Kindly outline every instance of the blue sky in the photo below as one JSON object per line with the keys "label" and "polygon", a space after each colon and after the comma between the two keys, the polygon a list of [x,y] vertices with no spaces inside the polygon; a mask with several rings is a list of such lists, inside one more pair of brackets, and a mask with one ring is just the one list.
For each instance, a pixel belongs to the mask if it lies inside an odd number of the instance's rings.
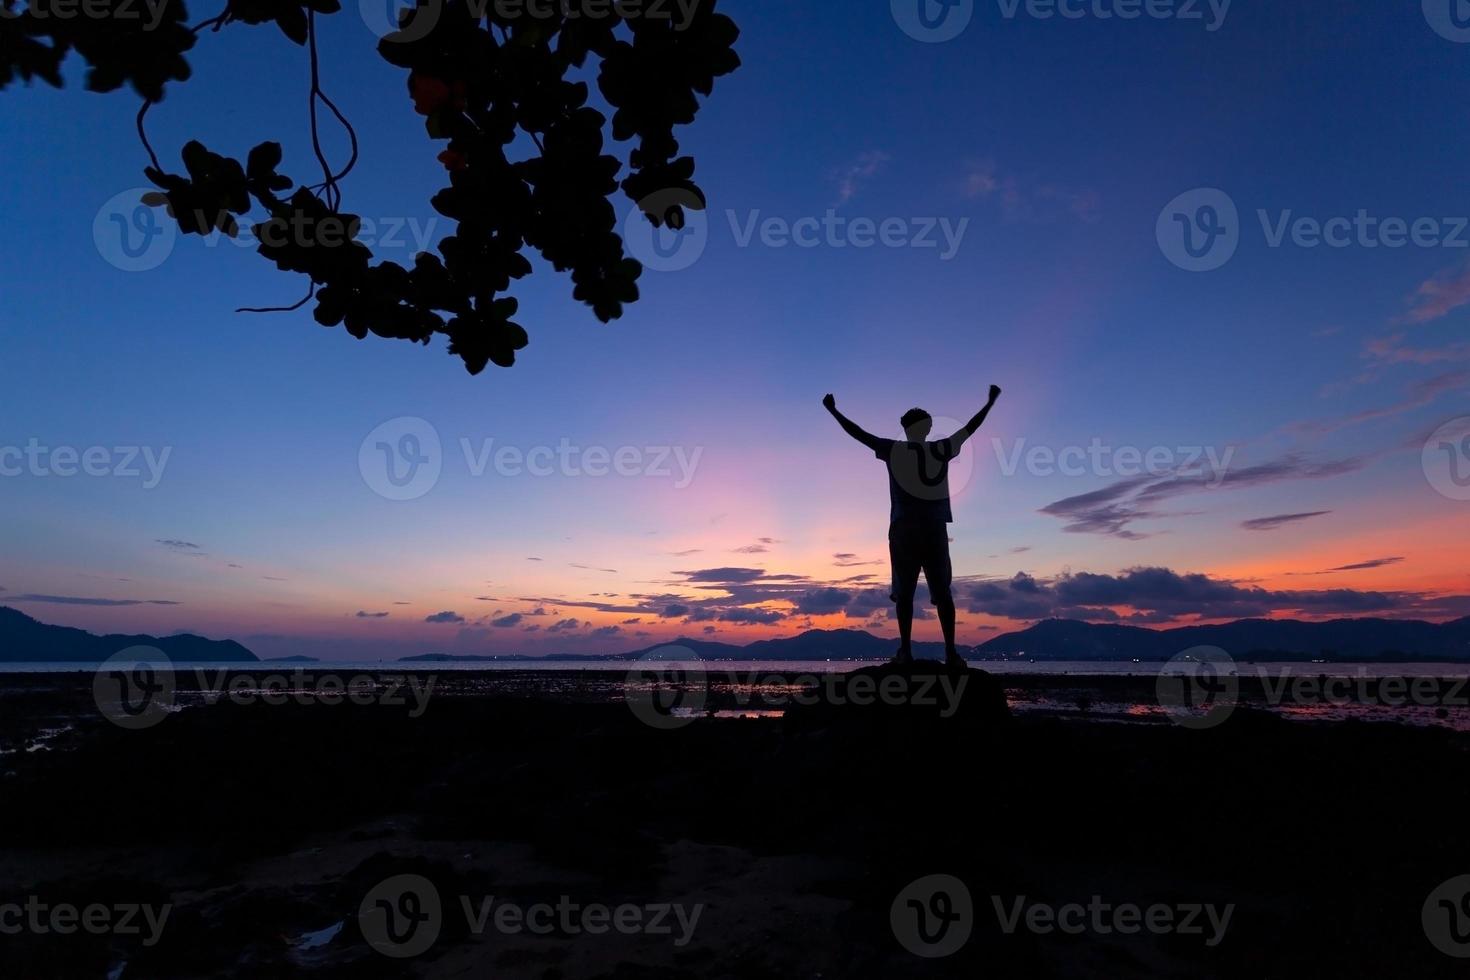
{"label": "blue sky", "polygon": [[[885,433],[915,403],[952,420],[968,418],[993,382],[1006,388],[956,502],[955,567],[966,584],[1041,582],[1155,566],[1269,594],[1264,614],[1464,615],[1467,580],[1447,542],[1466,529],[1466,502],[1437,492],[1420,459],[1426,434],[1465,413],[1467,247],[1271,247],[1258,216],[1430,219],[1444,236],[1464,217],[1470,46],[1438,35],[1416,4],[1234,2],[1215,31],[1203,19],[1050,18],[979,2],[965,31],[947,43],[923,44],[899,30],[889,4],[780,5],[724,1],[740,28],[741,71],[722,80],[682,142],[710,199],[708,244],[687,269],[644,273],[641,301],[610,326],[570,300],[570,283],[544,266],[515,289],[532,342],[515,368],[472,378],[440,349],[352,338],[296,314],[252,318],[234,307],[294,302],[305,285],[231,243],[180,239],[155,270],[129,273],[108,264],[93,229],[104,202],[144,183],[131,95],[36,88],[7,90],[0,117],[13,176],[0,191],[12,236],[1,270],[0,445],[170,448],[163,479],[0,477],[0,596],[41,619],[89,627],[270,636],[265,652],[393,653],[453,649],[629,648],[695,630],[735,639],[823,624],[888,628],[862,590],[881,589],[885,505],[882,469],[833,426],[818,404],[828,390],[858,422]],[[305,53],[271,30],[234,25],[195,48],[195,75],[149,114],[149,135],[167,166],[188,137],[237,157],[265,138],[285,144],[284,173],[309,178]],[[445,179],[398,71],[373,54],[374,38],[352,6],[321,26],[326,87],[359,129],[364,159],[345,185],[345,206],[408,239],[449,233],[426,202]],[[1003,471],[1001,455],[1024,446],[1211,447],[1238,468],[1282,464],[1231,489],[1162,494],[1120,524],[1082,504],[1054,505],[1117,483],[1095,467],[1077,476]],[[473,475],[459,441],[479,446],[679,447],[702,451],[693,478]],[[359,471],[359,445],[379,424],[401,417],[428,419],[443,442],[443,473],[430,493],[411,501],[383,500]],[[1192,274],[1171,263],[1155,234],[1165,204],[1199,187],[1223,190],[1240,212],[1237,253],[1219,269]],[[736,227],[826,217],[845,218],[897,221],[902,236],[964,224],[957,248],[740,245]],[[699,587],[689,571],[747,567],[793,585],[753,593]],[[1159,596],[1140,595],[1093,611],[1148,623],[1220,612],[1206,602],[1164,618]],[[1353,594],[1342,606],[1312,605],[1295,575],[1388,558],[1400,560],[1310,581]],[[972,642],[1021,622],[975,597],[961,631]],[[579,621],[556,635],[488,624],[542,608]],[[852,600],[817,613],[800,590],[836,589]],[[1265,532],[1243,530],[1244,520],[1308,513]],[[711,616],[664,616],[673,596]],[[408,244],[378,254],[409,262]]]}

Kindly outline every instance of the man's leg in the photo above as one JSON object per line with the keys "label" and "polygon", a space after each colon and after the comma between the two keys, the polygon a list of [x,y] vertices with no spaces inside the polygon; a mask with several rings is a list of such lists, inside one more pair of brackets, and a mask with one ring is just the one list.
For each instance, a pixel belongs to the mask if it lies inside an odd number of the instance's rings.
{"label": "man's leg", "polygon": [[940,621],[946,648],[946,658],[958,656],[956,644],[956,608],[952,598],[936,599],[935,604],[938,617]]}
{"label": "man's leg", "polygon": [[900,634],[900,648],[895,660],[899,662],[909,662],[912,658],[911,634],[914,609],[914,597],[921,568],[921,556],[910,533],[896,525],[891,527],[889,536],[892,583],[890,598],[894,601]]}
{"label": "man's leg", "polygon": [[962,667],[967,666],[957,651],[956,640],[956,608],[952,595],[952,566],[948,545],[948,529],[946,524],[934,532],[925,556],[924,575],[940,622],[945,643],[945,663],[952,667]]}
{"label": "man's leg", "polygon": [[900,636],[900,647],[899,654],[901,658],[912,657],[911,639],[914,604],[912,597],[905,600],[901,599],[896,602],[896,614],[898,619]]}

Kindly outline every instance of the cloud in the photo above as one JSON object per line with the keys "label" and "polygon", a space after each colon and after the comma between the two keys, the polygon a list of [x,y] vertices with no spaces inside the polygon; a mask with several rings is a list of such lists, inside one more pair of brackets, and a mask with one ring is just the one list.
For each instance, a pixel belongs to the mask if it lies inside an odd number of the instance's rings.
{"label": "cloud", "polygon": [[601,568],[575,563],[569,563],[569,567],[585,570],[611,574],[618,574],[618,570],[607,568]]}
{"label": "cloud", "polygon": [[852,162],[839,170],[834,176],[838,193],[838,204],[846,204],[857,194],[865,182],[878,174],[891,158],[886,153],[879,151],[869,151],[861,154]]}
{"label": "cloud", "polygon": [[377,619],[388,618],[391,613],[385,612],[369,612],[360,610],[355,615],[356,618],[363,619]]}
{"label": "cloud", "polygon": [[1288,427],[1292,431],[1314,434],[1325,434],[1365,422],[1391,417],[1415,410],[1431,404],[1444,394],[1459,391],[1470,385],[1470,371],[1462,370],[1440,374],[1412,384],[1405,398],[1389,405],[1365,410],[1345,416],[1327,419],[1298,422]]}
{"label": "cloud", "polygon": [[622,632],[622,627],[615,625],[600,627],[592,631],[592,635],[598,637],[605,637],[616,636]]}
{"label": "cloud", "polygon": [[[1441,601],[1417,593],[1364,591],[1348,589],[1310,590],[1271,590],[1197,573],[1179,573],[1163,567],[1136,567],[1117,574],[1069,573],[1047,581],[1020,573],[1008,581],[987,580],[966,582],[958,592],[968,611],[1023,621],[1052,617],[1154,624],[1194,618],[1207,620],[1261,617],[1276,614],[1311,615],[1355,615],[1425,611]],[[1118,613],[1118,607],[1131,610],[1126,616]]]}
{"label": "cloud", "polygon": [[466,622],[465,618],[452,611],[446,611],[431,615],[425,618],[425,623],[442,624],[463,624]]}
{"label": "cloud", "polygon": [[669,553],[675,557],[689,557],[701,553],[703,549],[695,549],[673,552]]}
{"label": "cloud", "polygon": [[1101,199],[1096,191],[1065,188],[1052,183],[999,174],[995,162],[988,160],[970,164],[962,179],[962,194],[971,200],[995,200],[1005,217],[1015,220],[1046,222],[1065,217],[1075,217],[1089,222],[1097,220]]}
{"label": "cloud", "polygon": [[1410,323],[1421,324],[1444,317],[1453,310],[1470,302],[1470,263],[1466,263],[1457,269],[1447,270],[1420,284],[1409,299],[1410,308],[1401,319]]}
{"label": "cloud", "polygon": [[716,568],[688,571],[675,571],[674,574],[683,576],[691,582],[724,583],[742,583],[755,581],[766,576],[765,569],[729,567]]}
{"label": "cloud", "polygon": [[573,631],[579,629],[582,624],[577,618],[567,618],[559,621],[547,628],[547,632],[560,632]]}
{"label": "cloud", "polygon": [[743,547],[732,549],[732,553],[743,554],[763,554],[768,552],[769,548],[763,544],[751,544]]}
{"label": "cloud", "polygon": [[665,607],[659,614],[664,618],[679,618],[689,615],[690,611],[690,606],[683,604],[673,603]]}
{"label": "cloud", "polygon": [[167,606],[178,606],[183,604],[177,601],[162,600],[115,599],[37,594],[22,594],[7,597],[8,601],[104,607],[122,607],[146,605]]}
{"label": "cloud", "polygon": [[190,552],[197,552],[201,550],[201,546],[195,543],[178,539],[156,539],[156,543],[172,550]]}
{"label": "cloud", "polygon": [[1315,512],[1308,512],[1276,515],[1246,520],[1241,523],[1242,528],[1255,531],[1270,531],[1287,525],[1304,521],[1312,518],[1329,515],[1332,511],[1317,511]]}
{"label": "cloud", "polygon": [[1181,472],[1163,476],[1145,475],[1123,479],[1097,490],[1056,501],[1041,508],[1039,512],[1067,521],[1062,530],[1067,532],[1111,535],[1125,540],[1137,540],[1149,536],[1130,527],[1135,522],[1171,516],[1157,507],[1173,498],[1204,491],[1233,490],[1295,480],[1328,478],[1356,471],[1365,465],[1366,459],[1361,457],[1324,461],[1312,461],[1300,453],[1290,453],[1277,459],[1249,467]]}
{"label": "cloud", "polygon": [[491,626],[498,628],[511,628],[521,623],[524,617],[521,613],[511,613],[511,614],[491,620]]}
{"label": "cloud", "polygon": [[525,560],[535,562],[541,562],[545,560],[539,557],[527,557]]}
{"label": "cloud", "polygon": [[837,553],[832,556],[834,563],[837,567],[857,567],[880,564],[881,562],[877,560],[873,560],[863,561],[859,555],[851,553]]}
{"label": "cloud", "polygon": [[1387,557],[1374,559],[1347,565],[1340,566],[1327,570],[1333,572],[1373,569],[1401,563],[1407,559],[1401,557]]}
{"label": "cloud", "polygon": [[786,613],[774,610],[737,607],[722,611],[718,617],[720,621],[737,623],[750,625],[757,624],[767,625],[779,622],[786,618]]}
{"label": "cloud", "polygon": [[795,602],[795,610],[800,613],[816,615],[825,615],[839,612],[845,609],[854,596],[851,592],[835,588],[819,588],[807,592],[798,597]]}

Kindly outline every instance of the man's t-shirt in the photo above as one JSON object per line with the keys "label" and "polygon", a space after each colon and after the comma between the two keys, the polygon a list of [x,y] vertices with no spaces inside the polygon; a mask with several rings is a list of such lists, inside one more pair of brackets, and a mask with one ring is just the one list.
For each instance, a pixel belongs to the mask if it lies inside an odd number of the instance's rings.
{"label": "man's t-shirt", "polygon": [[956,456],[950,439],[931,442],[914,442],[880,439],[875,447],[876,457],[886,463],[890,479],[891,522],[918,523],[949,523],[953,521],[948,481],[948,464]]}

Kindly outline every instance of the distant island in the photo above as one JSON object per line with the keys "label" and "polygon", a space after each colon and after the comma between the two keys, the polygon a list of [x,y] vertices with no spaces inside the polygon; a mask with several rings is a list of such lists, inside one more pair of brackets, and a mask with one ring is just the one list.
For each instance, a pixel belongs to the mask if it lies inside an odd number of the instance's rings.
{"label": "distant island", "polygon": [[[1157,629],[1059,619],[1044,620],[1022,630],[998,636],[964,652],[969,659],[984,662],[1049,661],[1113,662],[1124,661],[1162,661],[1197,646],[1217,646],[1238,660],[1293,662],[1470,662],[1470,617],[1445,623],[1367,618],[1312,622],[1293,620],[1248,619],[1222,624]],[[797,661],[879,661],[892,656],[897,641],[861,630],[811,630],[792,637],[762,640],[744,645],[685,638],[619,654],[491,655],[425,654],[398,658],[404,664],[465,663],[627,663],[674,646],[684,647],[700,660]],[[44,624],[14,609],[0,606],[0,662],[99,662],[130,646],[154,646],[175,661],[254,663],[263,661],[239,643],[184,634],[164,637],[92,634],[78,629]],[[943,658],[941,643],[914,643],[916,656],[926,659]],[[271,663],[330,662],[307,656],[273,657]]]}
{"label": "distant island", "polygon": [[[1414,620],[1346,619],[1325,622],[1249,619],[1223,624],[1156,629],[1059,619],[1043,620],[1024,630],[1001,635],[966,651],[968,658],[979,661],[1163,661],[1197,646],[1218,646],[1237,660],[1349,662],[1470,661],[1470,617],[1443,624]],[[763,640],[744,645],[683,638],[622,654],[537,657],[430,655],[402,658],[401,662],[548,662],[553,661],[622,662],[636,660],[675,645],[686,648],[701,660],[794,661],[872,661],[891,657],[896,641],[861,630],[811,630],[793,637]],[[914,643],[916,657],[938,659],[944,655],[941,643]]]}
{"label": "distant island", "polygon": [[74,628],[44,624],[13,608],[0,606],[0,662],[9,663],[31,662],[60,662],[99,663],[129,647],[148,646],[161,650],[171,661],[242,663],[259,662],[259,657],[233,640],[216,641],[190,634],[157,637],[146,635],[98,635]]}

